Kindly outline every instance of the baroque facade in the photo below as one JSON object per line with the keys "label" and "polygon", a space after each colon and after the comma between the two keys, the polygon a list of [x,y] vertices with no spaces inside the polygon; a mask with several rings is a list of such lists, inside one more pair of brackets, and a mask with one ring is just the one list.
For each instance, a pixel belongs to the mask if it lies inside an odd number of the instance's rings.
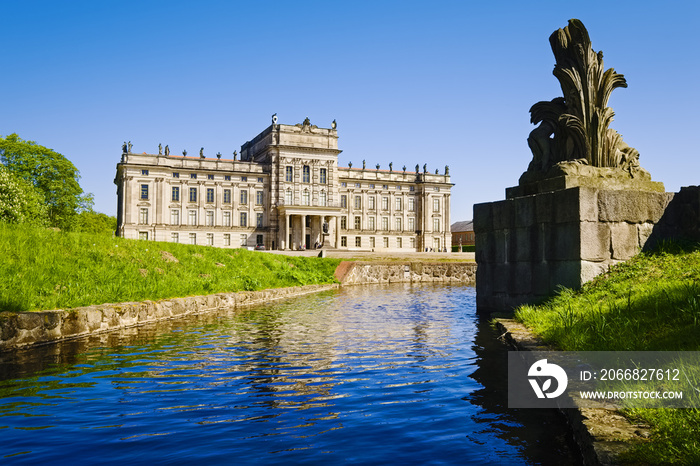
{"label": "baroque facade", "polygon": [[334,121],[330,129],[320,128],[306,120],[302,124],[288,125],[278,124],[274,115],[272,125],[241,147],[240,161],[235,151],[233,159],[205,158],[202,149],[199,157],[170,155],[168,146],[163,155],[159,145],[159,154],[135,154],[125,143],[115,179],[118,197],[118,237],[228,247],[248,247],[263,246],[267,249],[294,249],[324,247],[353,250],[398,250],[405,251],[450,250],[450,179],[448,166],[443,174],[427,172],[427,165],[414,171],[374,168],[338,167],[338,135]]}

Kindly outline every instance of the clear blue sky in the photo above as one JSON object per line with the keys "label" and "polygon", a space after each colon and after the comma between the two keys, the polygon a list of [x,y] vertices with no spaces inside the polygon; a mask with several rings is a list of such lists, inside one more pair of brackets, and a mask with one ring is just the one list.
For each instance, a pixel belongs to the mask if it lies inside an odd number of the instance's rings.
{"label": "clear blue sky", "polygon": [[156,152],[158,143],[169,144],[173,153],[196,153],[203,146],[208,157],[220,152],[228,156],[270,124],[270,115],[277,112],[281,124],[297,124],[308,116],[312,123],[326,128],[337,119],[342,166],[349,162],[413,167],[427,163],[431,171],[449,164],[453,182],[452,221],[471,219],[473,203],[504,199],[504,188],[515,185],[532,157],[525,141],[531,129],[528,110],[533,103],[562,95],[558,83],[551,73],[554,61],[547,37],[571,18],[580,18],[589,31],[595,51],[603,50],[605,65],[625,75],[630,87],[613,92],[610,104],[617,114],[611,126],[641,153],[640,163],[671,191],[700,182],[700,58],[698,32],[700,5],[696,0],[659,2],[621,1],[553,2],[395,1],[316,2],[312,1],[60,1],[0,0],[2,53],[0,135],[15,133],[65,154],[81,172],[83,189],[95,194],[95,210],[114,215],[116,211],[116,187],[112,184],[123,141],[132,140],[134,152]]}

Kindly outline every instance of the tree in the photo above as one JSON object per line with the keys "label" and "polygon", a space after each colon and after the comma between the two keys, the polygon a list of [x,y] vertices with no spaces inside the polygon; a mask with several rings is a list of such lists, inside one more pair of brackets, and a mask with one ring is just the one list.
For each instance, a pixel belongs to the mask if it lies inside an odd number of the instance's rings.
{"label": "tree", "polygon": [[85,195],[79,184],[80,175],[78,170],[67,158],[51,149],[42,146],[33,141],[22,140],[18,135],[14,133],[4,138],[0,136],[0,160],[11,173],[29,183],[42,193],[48,213],[49,225],[69,230],[76,227],[77,215],[82,209],[91,209],[91,196]]}
{"label": "tree", "polygon": [[33,186],[22,179],[14,175],[2,165],[0,165],[0,222],[20,224],[28,224],[45,226],[48,222],[47,211],[42,194]]}
{"label": "tree", "polygon": [[116,217],[107,215],[103,213],[95,212],[91,209],[82,211],[78,216],[78,224],[77,229],[81,232],[107,235],[111,236],[115,233],[117,226],[117,221]]}

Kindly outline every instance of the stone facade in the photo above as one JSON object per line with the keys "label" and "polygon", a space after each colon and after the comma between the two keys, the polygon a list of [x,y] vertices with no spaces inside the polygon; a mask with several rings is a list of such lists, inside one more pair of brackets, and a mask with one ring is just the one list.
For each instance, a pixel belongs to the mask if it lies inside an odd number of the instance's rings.
{"label": "stone facade", "polygon": [[612,265],[630,258],[643,248],[673,197],[672,193],[645,191],[610,190],[579,186],[572,188],[507,199],[503,201],[475,205],[476,259],[479,266],[477,281],[477,308],[481,311],[498,311],[509,310],[521,304],[537,302],[550,295],[560,286],[577,289],[584,283],[607,270]]}
{"label": "stone facade", "polygon": [[125,146],[115,179],[118,197],[118,235],[127,238],[230,247],[252,247],[261,245],[268,249],[297,249],[318,246],[354,250],[372,250],[423,251],[427,249],[442,250],[450,247],[450,192],[452,185],[446,166],[445,174],[429,174],[425,165],[423,171],[385,170],[338,166],[338,134],[336,129],[319,128],[308,121],[295,125],[277,124],[274,118],[273,124],[241,147],[240,160],[216,158],[177,156],[172,155],[136,154]]}
{"label": "stone facade", "polygon": [[443,282],[474,283],[476,275],[476,263],[471,262],[459,263],[426,263],[422,262],[398,263],[356,262],[343,262],[336,271],[336,277],[343,285],[360,284],[412,283],[429,282]]}

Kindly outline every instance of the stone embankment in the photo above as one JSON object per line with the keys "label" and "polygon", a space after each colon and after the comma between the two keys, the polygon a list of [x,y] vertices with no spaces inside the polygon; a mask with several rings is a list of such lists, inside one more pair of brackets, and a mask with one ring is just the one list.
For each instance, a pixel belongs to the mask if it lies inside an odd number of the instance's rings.
{"label": "stone embankment", "polygon": [[150,323],[182,316],[202,313],[221,309],[242,307],[263,304],[268,302],[336,288],[337,284],[329,285],[313,285],[245,292],[228,293],[151,301],[96,305],[66,310],[58,310],[14,313],[10,312],[0,312],[0,351],[71,339]]}
{"label": "stone embankment", "polygon": [[[224,293],[211,295],[151,301],[96,305],[72,309],[17,313],[0,311],[0,351],[3,351],[75,338],[127,328],[177,317],[202,313],[211,311],[263,304],[268,302],[336,288],[337,284],[327,285],[313,285],[248,292]],[[475,281],[476,263],[428,263],[414,262],[406,263],[342,262],[336,271],[336,277],[342,285],[357,284],[373,284],[403,282],[454,282],[471,283]]]}
{"label": "stone embankment", "polygon": [[375,262],[357,262],[342,262],[336,270],[335,276],[342,285],[361,284],[368,284],[436,282],[451,282],[474,283],[476,275],[476,263],[472,262],[457,263],[443,262],[436,263],[414,262],[389,262],[385,263]]}

